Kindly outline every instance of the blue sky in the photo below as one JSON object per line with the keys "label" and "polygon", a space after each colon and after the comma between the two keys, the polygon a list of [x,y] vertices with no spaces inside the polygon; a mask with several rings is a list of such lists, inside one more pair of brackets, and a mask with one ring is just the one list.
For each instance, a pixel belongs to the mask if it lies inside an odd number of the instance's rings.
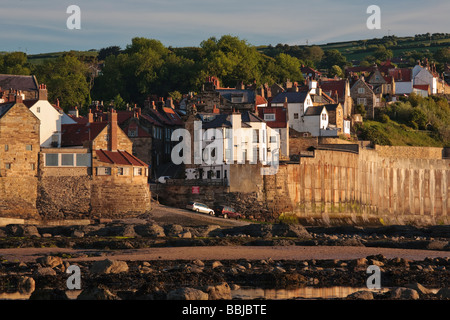
{"label": "blue sky", "polygon": [[[213,36],[219,37],[225,34],[236,35],[254,45],[285,43],[290,44],[320,44],[330,42],[365,39],[391,35],[404,36],[430,32],[450,33],[450,24],[448,16],[450,9],[450,0],[369,0],[308,0],[257,0],[131,0],[127,1],[109,0],[2,0],[2,10],[0,11],[1,41],[0,51],[24,51],[30,54],[60,51],[98,49],[116,44],[124,48],[135,36],[159,39],[165,46],[198,46],[201,41]],[[365,26],[369,15],[365,12],[369,5],[378,5],[381,10],[381,30],[370,30]],[[81,10],[81,30],[67,30],[66,22],[70,15],[65,12],[69,5],[78,5]]]}

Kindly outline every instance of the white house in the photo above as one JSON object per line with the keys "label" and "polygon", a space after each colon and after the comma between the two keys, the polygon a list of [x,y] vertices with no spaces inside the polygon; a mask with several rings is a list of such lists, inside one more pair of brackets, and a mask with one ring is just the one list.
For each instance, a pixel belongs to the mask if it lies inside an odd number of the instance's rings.
{"label": "white house", "polygon": [[431,95],[432,94],[437,94],[438,92],[438,87],[439,77],[437,73],[430,69],[430,67],[424,67],[420,65],[416,65],[413,69],[412,71],[413,81],[413,86],[415,86],[428,85],[430,90]]}
{"label": "white house", "polygon": [[303,130],[300,132],[309,132],[313,136],[338,136],[338,128],[329,128],[329,116],[327,110],[325,106],[315,106],[308,108],[303,116]]}
{"label": "white house", "polygon": [[273,98],[271,102],[271,107],[285,107],[288,112],[288,119],[289,127],[299,132],[305,132],[303,117],[308,108],[313,107],[313,102],[309,92],[303,91],[301,92],[284,92],[280,93]]}
{"label": "white house", "polygon": [[23,102],[40,121],[40,143],[41,147],[59,147],[61,143],[61,125],[64,124],[77,123],[69,117],[59,108],[49,103],[47,99],[47,90],[45,85],[39,85],[39,95],[37,100],[25,100]]}
{"label": "white house", "polygon": [[[202,123],[202,164],[197,166],[197,168],[186,168],[186,179],[227,179],[229,176],[230,164],[259,163],[266,165],[272,162],[278,154],[280,139],[276,130],[272,129],[261,118],[250,112],[246,111],[241,113],[223,114],[204,113],[198,115]],[[197,134],[196,139],[200,139]]]}

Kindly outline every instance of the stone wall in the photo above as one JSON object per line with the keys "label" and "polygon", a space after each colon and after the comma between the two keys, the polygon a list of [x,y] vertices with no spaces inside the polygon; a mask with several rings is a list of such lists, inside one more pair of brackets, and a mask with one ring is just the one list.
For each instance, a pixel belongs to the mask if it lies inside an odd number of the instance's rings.
{"label": "stone wall", "polygon": [[66,219],[76,219],[89,218],[91,207],[91,188],[92,180],[90,176],[44,176],[39,178],[38,189],[37,207],[41,218],[45,220]]}
{"label": "stone wall", "polygon": [[375,148],[379,156],[387,157],[391,158],[414,159],[442,159],[444,156],[444,148],[434,147],[422,147],[400,146],[386,146],[376,145]]}
{"label": "stone wall", "polygon": [[[249,216],[259,217],[263,220],[274,220],[282,214],[292,214],[309,223],[381,224],[450,224],[450,160],[431,158],[439,153],[433,148],[426,150],[402,148],[406,153],[415,154],[415,158],[402,158],[397,155],[398,150],[386,148],[382,151],[360,148],[359,153],[330,150],[315,150],[314,157],[302,157],[299,164],[280,164],[277,175],[260,175],[260,165],[230,165],[230,187],[226,189],[213,186],[200,187],[200,195],[191,195],[191,186],[165,186],[158,194],[165,199],[171,199],[169,204],[182,207],[190,200],[202,201],[209,205],[222,200]],[[388,150],[394,155],[388,158]]]}
{"label": "stone wall", "polygon": [[0,217],[18,218],[27,219],[35,219],[39,217],[37,207],[36,209],[37,189],[37,179],[34,177],[0,177]]}

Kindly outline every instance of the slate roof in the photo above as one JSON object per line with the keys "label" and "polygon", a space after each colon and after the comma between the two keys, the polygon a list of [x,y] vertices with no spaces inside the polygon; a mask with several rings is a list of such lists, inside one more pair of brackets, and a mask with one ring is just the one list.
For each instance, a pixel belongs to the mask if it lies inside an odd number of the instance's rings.
{"label": "slate roof", "polygon": [[[224,127],[232,128],[231,118],[231,114],[214,114],[214,118],[210,121],[204,121],[204,120],[208,114],[200,114],[196,115],[202,120],[202,128],[204,129]],[[264,122],[264,120],[252,113],[248,111],[241,112],[241,127],[246,128],[244,127],[250,128],[249,122]]]}
{"label": "slate roof", "polygon": [[249,104],[247,103],[255,103],[256,96],[254,91],[250,90],[229,89],[216,89],[217,92],[225,99],[231,102],[232,102],[232,96],[235,95],[242,95],[243,97],[243,101],[239,103]]}
{"label": "slate roof", "polygon": [[1,104],[0,105],[0,118],[8,112],[11,108],[12,107],[14,106],[16,102],[9,102]]}
{"label": "slate roof", "polygon": [[299,92],[282,92],[278,94],[272,99],[271,103],[284,103],[286,98],[288,103],[304,103],[305,100],[309,92],[305,91],[301,91]]}
{"label": "slate roof", "polygon": [[316,116],[321,114],[324,108],[324,106],[315,106],[311,107],[308,107],[304,115],[307,116]]}
{"label": "slate roof", "polygon": [[39,87],[36,79],[34,76],[22,75],[18,75],[0,74],[0,87],[5,90],[14,89],[12,90],[31,91],[38,91]]}

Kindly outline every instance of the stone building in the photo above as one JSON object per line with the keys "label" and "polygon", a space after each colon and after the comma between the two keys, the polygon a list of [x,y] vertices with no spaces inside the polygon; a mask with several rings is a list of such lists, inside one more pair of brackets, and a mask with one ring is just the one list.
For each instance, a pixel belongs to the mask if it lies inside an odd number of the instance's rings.
{"label": "stone building", "polygon": [[14,100],[6,103],[0,104],[0,217],[13,215],[22,218],[36,218],[37,214],[36,204],[37,190],[38,156],[40,147],[39,138],[40,121],[22,102],[22,95],[19,91]]}
{"label": "stone building", "polygon": [[353,85],[350,91],[352,99],[354,100],[355,105],[364,105],[366,109],[366,118],[373,119],[375,115],[375,109],[381,106],[381,94],[375,94],[370,85],[365,82],[364,77],[359,78]]}

